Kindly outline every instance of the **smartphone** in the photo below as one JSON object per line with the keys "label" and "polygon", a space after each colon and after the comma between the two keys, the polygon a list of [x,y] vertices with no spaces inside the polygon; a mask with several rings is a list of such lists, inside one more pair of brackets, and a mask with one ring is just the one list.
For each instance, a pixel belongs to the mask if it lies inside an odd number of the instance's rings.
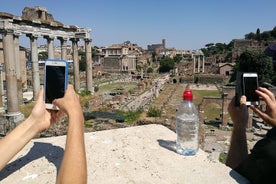
{"label": "smartphone", "polygon": [[246,105],[259,105],[259,97],[256,93],[255,90],[258,89],[259,85],[258,84],[258,74],[256,73],[243,73],[242,78],[242,89],[243,95],[245,95],[247,100],[246,103]]}
{"label": "smartphone", "polygon": [[68,62],[65,60],[58,60],[50,59],[52,60],[47,60],[45,61],[44,74],[44,98],[46,106],[46,109],[58,110],[58,107],[54,106],[52,103],[54,99],[61,98],[63,97],[68,85]]}

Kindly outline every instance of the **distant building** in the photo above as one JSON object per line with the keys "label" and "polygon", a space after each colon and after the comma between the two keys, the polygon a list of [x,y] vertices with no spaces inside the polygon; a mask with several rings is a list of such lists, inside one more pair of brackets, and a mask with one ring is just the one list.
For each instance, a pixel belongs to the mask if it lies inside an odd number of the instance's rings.
{"label": "distant building", "polygon": [[166,40],[164,39],[162,39],[162,43],[160,44],[156,44],[148,45],[148,50],[151,51],[155,51],[157,49],[165,49],[166,47]]}
{"label": "distant building", "polygon": [[166,40],[164,39],[162,39],[162,43],[160,44],[152,44],[147,46],[147,50],[153,52],[155,52],[158,56],[161,52],[165,52],[166,46]]}
{"label": "distant building", "polygon": [[219,63],[219,74],[223,76],[228,77],[233,73],[233,68],[234,70],[235,63]]}
{"label": "distant building", "polygon": [[142,55],[143,51],[137,44],[133,44],[128,41],[127,41],[122,44],[114,44],[114,45],[102,48],[103,62],[103,71],[109,73],[129,73],[133,71],[136,71],[137,58]]}

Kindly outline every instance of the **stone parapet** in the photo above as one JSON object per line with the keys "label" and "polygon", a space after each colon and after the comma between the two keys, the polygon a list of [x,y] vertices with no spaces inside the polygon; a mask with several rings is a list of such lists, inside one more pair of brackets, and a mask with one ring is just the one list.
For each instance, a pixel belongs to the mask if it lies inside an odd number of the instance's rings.
{"label": "stone parapet", "polygon": [[[175,144],[176,134],[172,131],[165,127],[160,125],[148,125],[144,126],[140,126],[88,133],[85,134],[85,138],[88,172],[88,183],[95,183],[99,184],[103,183],[116,184],[121,183],[125,184],[130,183],[153,183],[166,184],[187,183],[191,184],[196,183],[203,183],[207,184],[222,183],[228,184],[235,183],[248,183],[248,181],[237,173],[218,161],[210,161],[207,153],[201,150],[194,156],[187,157],[180,155],[175,152]],[[65,144],[66,136],[61,136],[57,137],[34,139],[23,148],[6,167],[0,173],[0,180],[2,184],[19,183],[26,183],[30,184],[35,183],[55,183],[56,174],[61,162]]]}

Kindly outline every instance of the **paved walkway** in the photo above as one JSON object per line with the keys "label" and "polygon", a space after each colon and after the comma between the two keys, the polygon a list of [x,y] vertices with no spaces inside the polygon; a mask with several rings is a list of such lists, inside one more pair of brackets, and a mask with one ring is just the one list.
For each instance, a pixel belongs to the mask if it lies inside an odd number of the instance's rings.
{"label": "paved walkway", "polygon": [[[190,184],[203,184],[215,184],[248,183],[245,179],[221,163],[210,161],[207,154],[201,150],[194,156],[185,157],[174,152],[176,134],[162,125],[147,125],[145,126],[140,126],[103,131],[88,133],[85,134],[88,168],[88,183],[106,184]],[[16,183],[25,184],[36,184],[55,183],[55,178],[63,155],[65,140],[65,136],[58,137],[33,139],[0,173],[0,184],[11,184]]]}

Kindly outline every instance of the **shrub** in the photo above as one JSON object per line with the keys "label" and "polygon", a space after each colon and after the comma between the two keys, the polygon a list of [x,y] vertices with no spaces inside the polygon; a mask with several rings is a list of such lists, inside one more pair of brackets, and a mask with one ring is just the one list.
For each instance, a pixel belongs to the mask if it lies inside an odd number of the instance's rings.
{"label": "shrub", "polygon": [[94,89],[95,92],[98,92],[99,90],[99,86],[95,86]]}
{"label": "shrub", "polygon": [[149,117],[161,117],[161,110],[153,107],[150,107],[147,114]]}
{"label": "shrub", "polygon": [[118,114],[125,117],[124,122],[127,124],[131,124],[137,120],[138,120],[143,111],[142,109],[139,109],[135,111],[129,111],[125,112],[121,111],[117,111]]}

